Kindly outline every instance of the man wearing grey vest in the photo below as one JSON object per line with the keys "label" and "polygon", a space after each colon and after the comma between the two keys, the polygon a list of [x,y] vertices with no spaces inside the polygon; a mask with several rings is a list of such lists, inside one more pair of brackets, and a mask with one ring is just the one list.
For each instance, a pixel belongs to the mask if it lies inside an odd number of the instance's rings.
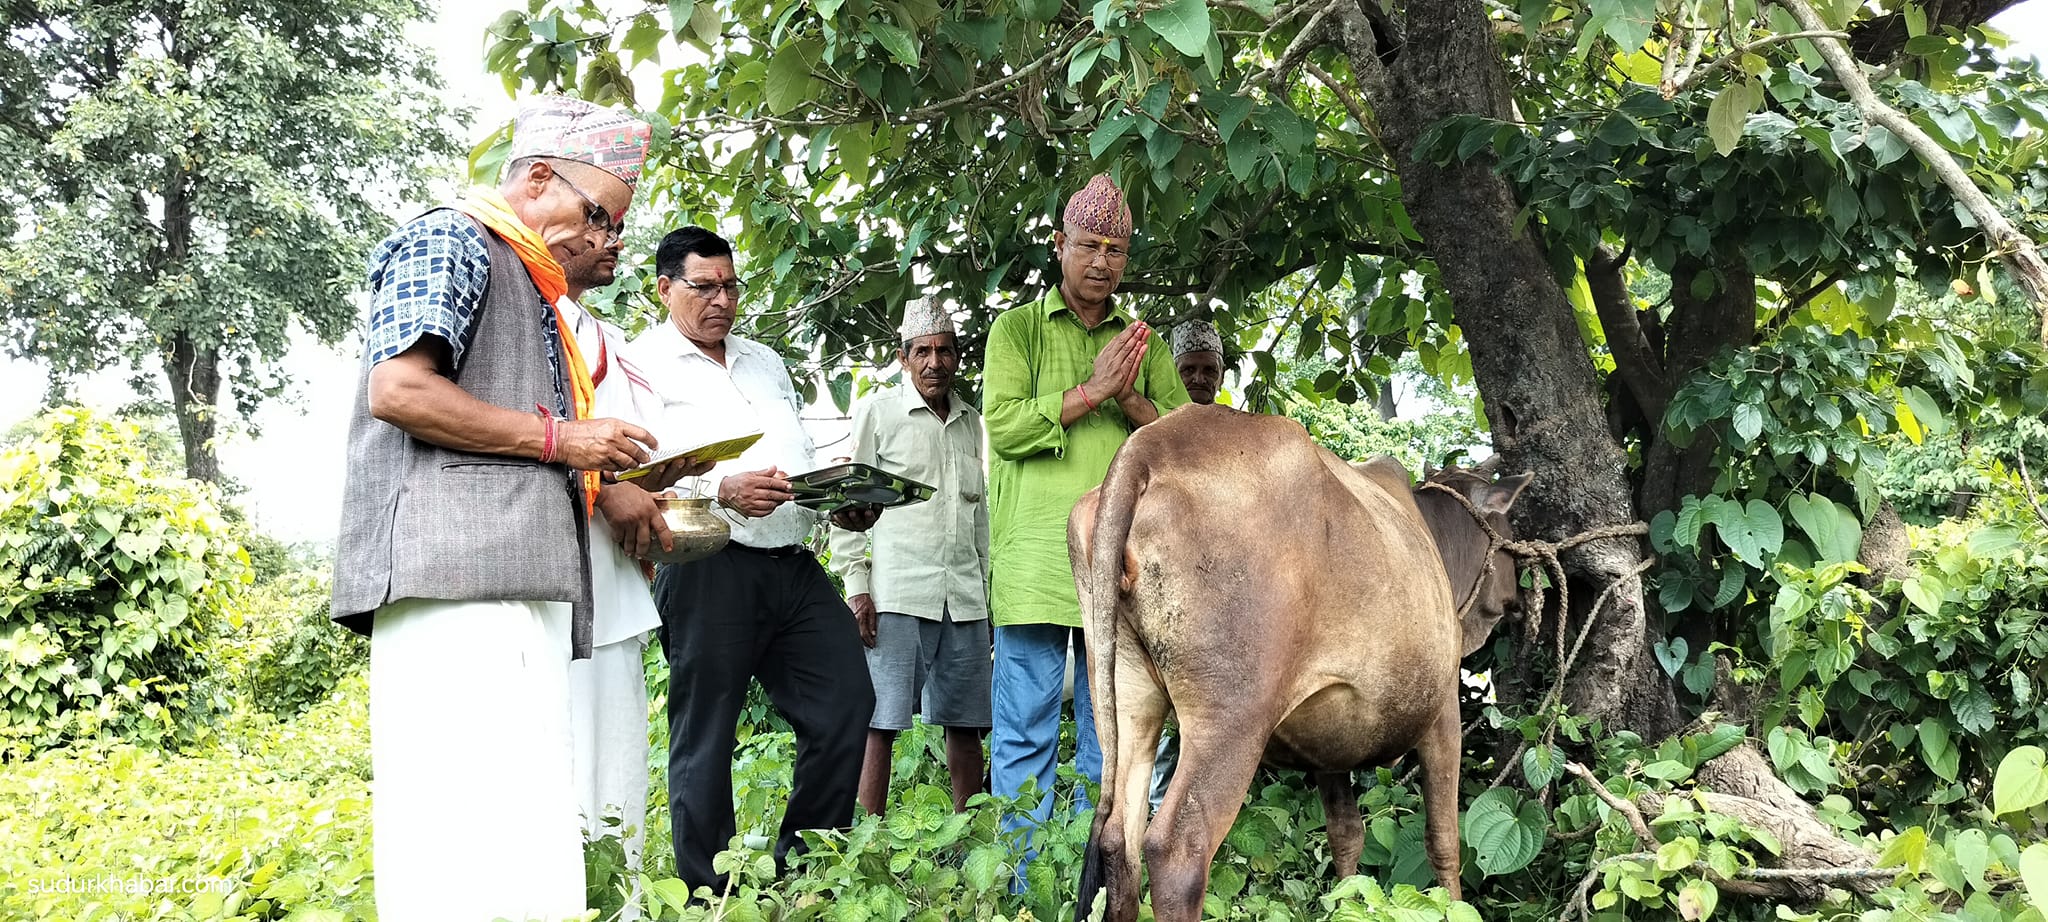
{"label": "man wearing grey vest", "polygon": [[[593,379],[609,371],[604,341],[578,343],[553,306],[567,290],[560,261],[607,244],[632,197],[651,129],[635,118],[575,100],[540,97],[521,106],[504,181],[407,223],[375,249],[369,265],[370,305],[360,386],[350,428],[332,610],[337,621],[371,635],[371,753],[373,774],[373,856],[379,916],[387,922],[471,922],[571,918],[585,912],[583,862],[569,723],[568,663],[589,654],[592,633],[588,519],[601,473],[644,463],[655,441],[639,426],[593,415]],[[641,481],[656,489],[684,473],[670,465]]]}

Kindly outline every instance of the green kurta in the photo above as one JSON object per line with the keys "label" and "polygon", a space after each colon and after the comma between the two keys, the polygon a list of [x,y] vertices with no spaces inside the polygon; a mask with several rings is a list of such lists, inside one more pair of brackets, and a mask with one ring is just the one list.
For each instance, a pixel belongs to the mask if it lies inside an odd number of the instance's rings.
{"label": "green kurta", "polygon": [[[1041,623],[1080,627],[1078,598],[1067,553],[1066,528],[1069,512],[1083,493],[1101,483],[1114,456],[1133,428],[1114,400],[1106,400],[1066,429],[1060,423],[1063,393],[1090,378],[1096,354],[1135,319],[1112,303],[1112,314],[1090,332],[1054,289],[1039,302],[1010,309],[995,319],[987,342],[984,412],[990,447],[991,606],[994,626]],[[1164,338],[1155,336],[1144,357],[1134,389],[1153,402],[1162,414],[1189,402]]]}

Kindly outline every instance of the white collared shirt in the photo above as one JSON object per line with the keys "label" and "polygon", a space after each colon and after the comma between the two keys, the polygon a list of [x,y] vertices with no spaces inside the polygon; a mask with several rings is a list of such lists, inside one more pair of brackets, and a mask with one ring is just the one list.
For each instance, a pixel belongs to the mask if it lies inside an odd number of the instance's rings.
{"label": "white collared shirt", "polygon": [[[727,363],[721,364],[707,355],[668,321],[650,328],[630,344],[627,355],[644,374],[663,404],[662,418],[648,428],[663,446],[695,445],[760,430],[764,436],[737,459],[717,464],[705,477],[713,494],[726,476],[775,467],[790,477],[814,470],[814,443],[800,420],[801,401],[782,358],[766,346],[732,333],[725,338]],[[733,541],[756,548],[772,548],[803,543],[814,530],[820,516],[808,509],[786,502],[764,518],[746,518],[728,509]]]}
{"label": "white collared shirt", "polygon": [[847,596],[870,594],[878,610],[938,621],[949,609],[953,621],[975,621],[988,617],[987,587],[989,534],[982,449],[983,426],[980,412],[954,395],[949,416],[942,421],[913,386],[899,386],[882,391],[861,402],[853,412],[852,459],[934,487],[934,496],[925,502],[887,509],[867,534],[831,528],[832,566],[844,579]]}
{"label": "white collared shirt", "polygon": [[[593,646],[603,646],[624,641],[661,626],[641,564],[617,545],[601,510],[590,521],[589,554],[592,570],[593,610]],[[604,377],[594,385],[594,415],[601,418],[616,418],[644,426],[661,413],[661,401],[645,384],[645,376],[637,366],[630,367],[622,352],[627,343],[622,331],[582,309],[574,300],[565,297],[557,303],[594,375],[601,355],[605,360]]]}

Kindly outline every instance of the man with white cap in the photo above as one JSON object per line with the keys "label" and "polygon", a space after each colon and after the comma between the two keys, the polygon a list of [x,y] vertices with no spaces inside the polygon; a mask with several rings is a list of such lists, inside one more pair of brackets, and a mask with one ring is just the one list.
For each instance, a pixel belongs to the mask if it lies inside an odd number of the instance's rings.
{"label": "man with white cap", "polygon": [[883,389],[854,408],[851,459],[933,486],[931,500],[893,510],[867,533],[832,530],[832,566],[842,579],[864,643],[875,699],[859,786],[859,801],[872,815],[885,812],[895,737],[908,727],[921,693],[924,720],[945,729],[947,762],[956,812],[981,789],[984,770],[980,737],[990,726],[990,642],[986,588],[989,534],[983,468],[981,413],[951,392],[960,361],[951,314],[929,298],[906,304],[897,356],[909,385]]}
{"label": "man with white cap", "polygon": [[[600,341],[579,342],[557,309],[568,287],[561,262],[608,243],[633,195],[651,129],[630,115],[552,96],[522,104],[515,127],[511,165],[500,184],[408,222],[373,250],[362,376],[350,428],[332,610],[337,622],[371,634],[371,757],[374,776],[373,849],[379,916],[387,922],[478,922],[576,917],[585,911],[583,862],[573,774],[568,685],[569,662],[590,656],[593,628],[588,522],[603,474],[644,463],[656,440],[638,425],[596,415],[594,381],[611,373],[609,348]],[[685,472],[670,463],[642,482],[657,489]]]}
{"label": "man with white cap", "polygon": [[1176,370],[1192,402],[1201,405],[1213,405],[1220,389],[1224,368],[1223,344],[1217,329],[1207,321],[1189,320],[1174,329],[1171,337]]}
{"label": "man with white cap", "polygon": [[[1065,668],[1070,642],[1074,649],[1074,704],[1078,731],[1077,770],[1099,784],[1101,758],[1088,691],[1077,593],[1068,557],[1066,521],[1078,498],[1102,482],[1112,458],[1133,430],[1188,401],[1165,350],[1148,350],[1149,328],[1112,300],[1129,258],[1134,219],[1121,191],[1108,175],[1097,175],[1068,201],[1052,244],[1060,269],[1058,285],[1039,301],[1007,310],[996,319],[988,337],[985,405],[992,461],[990,499],[994,654],[991,756],[994,793],[1015,797],[1032,785],[1041,798],[1029,822],[1044,822],[1051,813]],[[1004,822],[1010,829],[1024,825],[1025,818],[1010,816]]]}

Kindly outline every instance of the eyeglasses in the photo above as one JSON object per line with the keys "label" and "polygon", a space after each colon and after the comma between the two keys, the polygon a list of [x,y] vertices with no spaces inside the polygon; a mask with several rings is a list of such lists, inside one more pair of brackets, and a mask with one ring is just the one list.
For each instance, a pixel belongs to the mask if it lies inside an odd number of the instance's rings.
{"label": "eyeglasses", "polygon": [[1129,253],[1123,248],[1098,242],[1074,243],[1073,248],[1089,262],[1093,262],[1100,255],[1109,266],[1122,265],[1128,261]]}
{"label": "eyeglasses", "polygon": [[621,239],[623,231],[623,221],[614,222],[613,217],[608,209],[597,203],[560,171],[551,174],[554,178],[559,179],[587,205],[585,213],[586,221],[592,229],[605,231],[607,235],[605,242],[608,245]]}
{"label": "eyeglasses", "polygon": [[676,277],[670,277],[673,284],[686,288],[701,300],[711,300],[717,293],[722,292],[736,300],[743,295],[746,286],[741,280],[735,279],[722,283],[699,283]]}

